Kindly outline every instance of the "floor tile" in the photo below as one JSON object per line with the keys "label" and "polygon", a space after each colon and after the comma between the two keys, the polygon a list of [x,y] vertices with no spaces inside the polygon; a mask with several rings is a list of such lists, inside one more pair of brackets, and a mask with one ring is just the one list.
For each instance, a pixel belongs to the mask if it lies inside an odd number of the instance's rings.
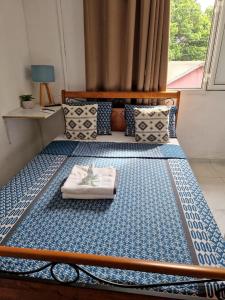
{"label": "floor tile", "polygon": [[225,209],[218,209],[214,210],[211,210],[214,217],[223,237],[225,240]]}
{"label": "floor tile", "polygon": [[225,185],[224,181],[220,178],[209,178],[199,177],[201,178],[197,178],[204,195],[211,210],[212,209],[225,209]]}
{"label": "floor tile", "polygon": [[211,162],[209,161],[203,161],[191,160],[189,161],[193,171],[196,177],[206,177],[211,178],[220,177],[222,176],[218,176],[217,171],[213,167]]}
{"label": "floor tile", "polygon": [[212,161],[211,164],[213,169],[219,177],[224,177],[225,179],[225,161],[223,160],[219,161]]}
{"label": "floor tile", "polygon": [[190,160],[190,164],[195,175],[196,176],[205,198],[215,219],[222,234],[225,240],[225,160],[221,161],[197,160]]}

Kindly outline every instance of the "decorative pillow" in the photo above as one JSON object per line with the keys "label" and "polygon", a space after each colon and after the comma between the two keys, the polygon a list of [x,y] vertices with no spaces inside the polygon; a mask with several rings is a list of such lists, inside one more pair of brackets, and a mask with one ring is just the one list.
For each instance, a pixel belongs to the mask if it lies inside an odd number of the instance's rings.
{"label": "decorative pillow", "polygon": [[157,107],[150,108],[134,108],[135,130],[135,139],[137,142],[157,144],[160,143],[167,143],[169,139],[169,133],[168,129],[169,123],[169,116],[170,108],[165,106]]}
{"label": "decorative pillow", "polygon": [[63,104],[62,106],[65,118],[65,123],[66,129],[65,133],[67,138],[70,139],[75,140],[79,139],[80,140],[89,140],[96,139],[97,135],[97,113],[98,105],[96,104],[91,105],[73,106]]}
{"label": "decorative pillow", "polygon": [[[125,107],[125,114],[126,126],[125,135],[128,136],[134,136],[135,134],[135,129],[134,110],[136,108],[149,108],[159,107],[161,106],[156,106],[136,105],[130,105],[126,104]],[[175,106],[167,106],[170,108],[169,119],[169,134],[170,138],[175,138],[176,136],[176,119],[177,107]]]}
{"label": "decorative pillow", "polygon": [[65,102],[66,104],[71,105],[77,106],[98,104],[97,124],[97,131],[98,135],[111,135],[111,121],[112,107],[112,103],[110,102],[92,102],[94,101],[89,102],[85,101],[81,101],[78,99],[73,99],[67,98]]}
{"label": "decorative pillow", "polygon": [[176,121],[177,107],[175,106],[170,106],[169,119],[169,137],[172,138],[176,138]]}
{"label": "decorative pillow", "polygon": [[112,124],[111,124],[113,132],[114,131],[120,131],[124,132],[126,127],[126,125],[124,115],[124,108],[112,108]]}

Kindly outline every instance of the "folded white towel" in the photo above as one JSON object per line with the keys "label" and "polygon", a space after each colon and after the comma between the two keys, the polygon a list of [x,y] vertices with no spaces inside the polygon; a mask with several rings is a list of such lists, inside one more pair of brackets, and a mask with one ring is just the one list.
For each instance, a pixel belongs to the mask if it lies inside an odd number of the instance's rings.
{"label": "folded white towel", "polygon": [[62,193],[72,195],[79,195],[79,197],[76,196],[76,199],[81,199],[81,195],[87,199],[99,199],[100,195],[102,199],[108,198],[112,199],[115,193],[116,169],[111,167],[107,168],[99,168],[84,166],[75,165],[72,170],[71,173],[61,188]]}
{"label": "folded white towel", "polygon": [[65,199],[78,199],[85,200],[89,199],[90,200],[101,199],[105,199],[109,200],[114,198],[115,195],[92,195],[76,194],[62,193],[62,198]]}
{"label": "folded white towel", "polygon": [[100,168],[93,166],[95,165],[89,166],[76,165],[72,168],[71,173],[72,174],[82,176],[86,176],[88,172],[88,171],[92,171],[95,174],[105,176],[115,176],[116,170],[115,168],[111,167]]}

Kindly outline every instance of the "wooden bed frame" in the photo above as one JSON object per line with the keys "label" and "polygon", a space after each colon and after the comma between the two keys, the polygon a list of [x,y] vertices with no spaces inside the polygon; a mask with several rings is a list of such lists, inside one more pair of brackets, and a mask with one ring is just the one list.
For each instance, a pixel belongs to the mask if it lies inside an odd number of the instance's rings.
{"label": "wooden bed frame", "polygon": [[152,92],[137,92],[121,91],[117,92],[109,91],[99,91],[97,92],[93,91],[89,92],[85,91],[70,91],[62,90],[62,103],[65,103],[66,98],[77,99],[93,99],[95,100],[104,99],[104,101],[113,101],[113,99],[124,99],[124,104],[127,98],[128,99],[172,99],[176,101],[172,105],[176,105],[177,109],[176,120],[176,124],[177,126],[178,114],[179,116],[180,96],[180,91],[174,91]]}
{"label": "wooden bed frame", "polygon": [[[87,265],[139,271],[166,274],[188,276],[195,278],[225,280],[225,268],[203,267],[196,265],[186,265],[129,258],[121,257],[104,256],[98,255],[45,250],[0,246],[0,256],[17,258],[32,259],[55,263],[62,263],[80,265]],[[86,288],[62,285],[56,282],[42,282],[35,280],[21,278],[5,277],[0,277],[0,299],[8,300],[21,299],[43,300],[51,298],[55,300],[70,299],[82,300],[87,299],[97,300],[104,299],[116,299],[120,300],[145,299],[165,299],[165,295],[159,296],[152,296],[130,293],[132,292],[115,291],[104,289]],[[178,110],[180,99],[180,92],[164,91],[166,92],[89,92],[77,91],[75,92],[62,90],[62,103],[64,103],[66,98],[81,98],[104,99],[136,99],[149,99],[153,98],[162,99],[175,98]]]}

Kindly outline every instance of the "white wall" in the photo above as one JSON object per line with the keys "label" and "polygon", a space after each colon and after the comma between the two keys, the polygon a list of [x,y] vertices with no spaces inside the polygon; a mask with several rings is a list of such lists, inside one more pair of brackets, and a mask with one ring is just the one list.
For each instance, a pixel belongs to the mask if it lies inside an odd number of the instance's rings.
{"label": "white wall", "polygon": [[[78,90],[85,89],[85,69],[84,46],[83,11],[83,0],[24,0],[25,11],[29,40],[29,44],[32,63],[41,63],[53,64],[56,69],[56,83],[54,87],[55,98],[60,102],[60,90],[63,88]],[[178,125],[178,136],[181,143],[189,157],[208,158],[225,158],[225,119],[224,115],[225,109],[225,92],[210,92],[194,91],[192,92],[183,92],[181,98],[180,115]],[[50,119],[50,130],[44,129],[46,136],[45,141],[47,142],[59,132],[63,131],[63,124]]]}
{"label": "white wall", "polygon": [[68,0],[64,1],[58,1],[61,5],[62,27],[64,39],[66,71],[67,76],[66,81],[67,85],[67,89],[72,90],[85,90],[85,58],[84,37],[83,14],[83,0]]}
{"label": "white wall", "polygon": [[85,89],[85,75],[84,52],[84,40],[83,17],[83,0],[27,0],[23,0],[26,19],[29,46],[32,64],[52,64],[55,68],[55,72],[56,82],[52,84],[55,101],[60,103],[61,99],[61,89]]}
{"label": "white wall", "polygon": [[178,124],[178,137],[181,144],[189,157],[194,158],[214,158],[216,159],[225,158],[225,92],[223,91],[215,92],[217,91],[184,91],[181,96],[180,109]]}
{"label": "white wall", "polygon": [[[84,47],[83,7],[83,0],[23,0],[25,16],[31,60],[31,64],[52,64],[55,68],[55,72],[56,82],[51,84],[55,102],[60,104],[61,100],[61,89],[80,90],[85,90],[85,70]],[[46,121],[42,125],[42,130],[44,137],[44,144],[46,144],[59,134],[64,132],[64,121],[61,114],[58,115]],[[37,99],[39,98],[38,84],[33,84],[33,92]]]}
{"label": "white wall", "polygon": [[6,183],[10,177],[17,173],[19,169],[31,159],[40,149],[40,137],[36,123],[31,121],[15,120],[8,120],[7,125],[11,140],[11,145],[7,137],[6,125],[1,116],[11,110],[20,106],[19,95],[26,93],[31,93],[31,84],[26,69],[29,68],[30,62],[25,23],[22,0],[1,0],[0,5],[0,185]]}

